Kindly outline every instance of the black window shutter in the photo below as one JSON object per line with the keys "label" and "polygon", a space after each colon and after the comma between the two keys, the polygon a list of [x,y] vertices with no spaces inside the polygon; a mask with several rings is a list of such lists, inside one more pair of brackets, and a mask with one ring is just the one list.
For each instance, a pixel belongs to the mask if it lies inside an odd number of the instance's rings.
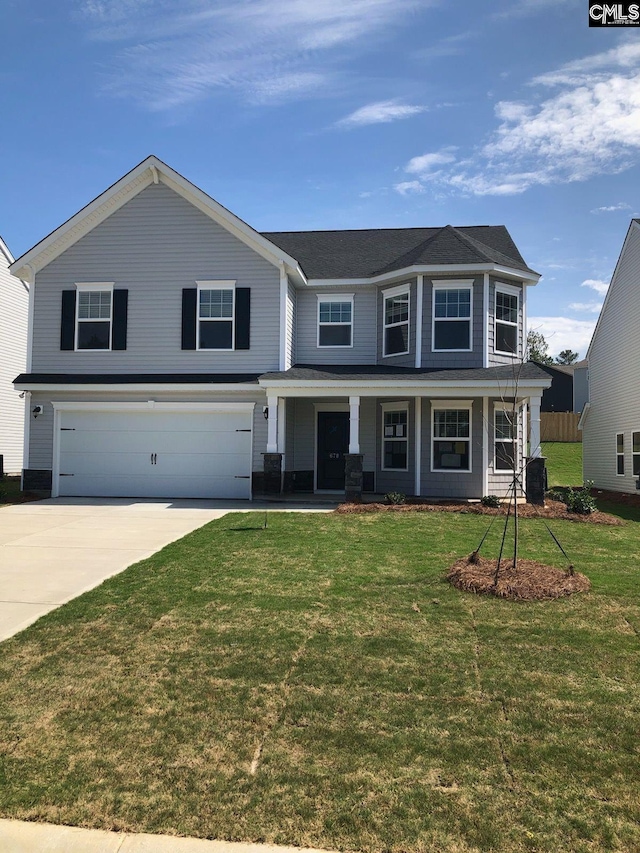
{"label": "black window shutter", "polygon": [[197,288],[184,288],[182,291],[182,350],[196,350],[196,324],[197,302]]}
{"label": "black window shutter", "polygon": [[235,309],[236,313],[235,322],[235,350],[246,350],[250,349],[250,288],[236,288],[235,293]]}
{"label": "black window shutter", "polygon": [[113,314],[112,347],[113,350],[126,350],[127,346],[127,321],[128,293],[128,289],[115,289],[113,292]]}
{"label": "black window shutter", "polygon": [[76,302],[76,289],[62,291],[61,324],[61,328],[60,349],[73,351],[75,347],[75,324]]}

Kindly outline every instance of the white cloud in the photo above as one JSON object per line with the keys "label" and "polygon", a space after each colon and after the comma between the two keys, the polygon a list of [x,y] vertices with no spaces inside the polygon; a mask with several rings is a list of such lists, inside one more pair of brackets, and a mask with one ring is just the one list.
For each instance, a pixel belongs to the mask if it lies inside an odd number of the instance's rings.
{"label": "white cloud", "polygon": [[583,281],[581,285],[583,287],[587,287],[595,291],[601,295],[605,295],[607,292],[609,287],[609,283],[601,280],[592,279],[588,279]]}
{"label": "white cloud", "polygon": [[431,172],[437,167],[455,162],[456,158],[451,152],[456,149],[448,148],[437,152],[428,153],[412,158],[405,167],[405,171],[411,174],[425,175]]}
{"label": "white cloud", "polygon": [[597,320],[578,320],[567,317],[553,317],[542,316],[538,317],[529,317],[527,322],[528,330],[534,330],[542,334],[549,346],[549,354],[553,357],[557,356],[563,349],[570,349],[579,353],[583,356],[585,355],[593,333]]}
{"label": "white cloud", "polygon": [[133,99],[153,110],[164,110],[201,100],[216,91],[231,90],[252,103],[270,103],[312,95],[325,96],[338,87],[343,66],[352,61],[355,49],[366,50],[374,37],[381,37],[405,21],[408,12],[430,5],[437,0],[313,0],[195,0],[181,0],[180,5],[170,0],[83,0],[79,7],[79,17],[92,39],[115,44],[107,71],[106,89],[116,95]]}
{"label": "white cloud", "polygon": [[335,124],[340,127],[349,128],[381,123],[387,123],[407,118],[426,111],[426,106],[402,104],[396,100],[389,100],[371,103],[356,110]]}
{"label": "white cloud", "polygon": [[495,106],[497,128],[471,161],[443,171],[438,180],[459,191],[479,196],[519,194],[534,186],[584,181],[598,175],[619,173],[640,162],[640,43],[624,43],[615,48],[568,63],[531,81],[533,96],[525,101],[502,101]]}
{"label": "white cloud", "polygon": [[599,313],[602,307],[602,302],[589,302],[587,303],[569,303],[569,309],[577,311],[595,313]]}
{"label": "white cloud", "polygon": [[631,206],[625,203],[621,202],[616,204],[608,206],[602,206],[591,210],[590,212],[594,214],[606,212],[612,212],[624,210],[630,210]]}
{"label": "white cloud", "polygon": [[425,192],[425,186],[419,181],[416,180],[412,181],[401,182],[394,185],[394,189],[402,195],[415,194],[421,194]]}

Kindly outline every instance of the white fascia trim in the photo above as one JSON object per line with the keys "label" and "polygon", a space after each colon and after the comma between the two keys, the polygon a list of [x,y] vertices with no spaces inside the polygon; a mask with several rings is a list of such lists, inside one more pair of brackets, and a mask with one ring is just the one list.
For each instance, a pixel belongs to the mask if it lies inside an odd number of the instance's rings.
{"label": "white fascia trim", "polygon": [[169,383],[164,384],[160,383],[152,385],[145,383],[109,384],[62,384],[22,383],[14,385],[16,389],[32,392],[49,393],[116,393],[121,394],[129,392],[134,393],[175,393],[180,392],[185,394],[198,393],[221,393],[230,392],[263,393],[265,389],[259,385],[215,383],[191,383],[187,384]]}
{"label": "white fascia trim", "polygon": [[582,431],[583,429],[591,407],[591,403],[587,402],[584,407],[579,419],[578,426],[577,428]]}
{"label": "white fascia trim", "polygon": [[268,393],[289,397],[339,397],[358,396],[377,397],[410,396],[415,397],[446,398],[457,392],[471,394],[475,397],[498,397],[510,392],[512,396],[517,389],[519,400],[532,396],[540,396],[547,385],[518,383],[474,384],[469,382],[421,384],[390,382],[373,384],[364,382],[358,383],[354,382],[341,384],[336,383],[329,386],[325,383],[319,381],[315,383],[272,383],[261,385]]}
{"label": "white fascia trim", "polygon": [[26,265],[31,264],[37,271],[49,263],[141,191],[159,179],[267,260],[277,266],[283,261],[303,285],[307,280],[297,261],[268,240],[166,164],[153,155],[148,157],[13,263],[9,271],[18,278],[24,278]]}
{"label": "white fascia trim", "polygon": [[318,302],[330,302],[349,301],[353,302],[354,298],[354,293],[337,293],[331,292],[324,294],[316,293]]}
{"label": "white fascia trim", "polygon": [[231,403],[223,402],[158,402],[153,400],[138,402],[124,402],[120,401],[106,402],[62,401],[51,401],[54,411],[77,411],[112,412],[117,411],[144,412],[151,411],[174,412],[199,412],[203,413],[230,412],[250,412],[255,408],[256,402],[235,402]]}
{"label": "white fascia trim", "polygon": [[494,264],[475,264],[457,265],[415,265],[375,276],[354,278],[318,279],[310,279],[305,283],[311,287],[348,287],[362,285],[381,284],[408,277],[414,277],[419,274],[431,275],[436,274],[446,275],[457,274],[481,274],[485,272],[494,272],[499,275],[505,275],[531,286],[537,284],[541,277],[541,275]]}

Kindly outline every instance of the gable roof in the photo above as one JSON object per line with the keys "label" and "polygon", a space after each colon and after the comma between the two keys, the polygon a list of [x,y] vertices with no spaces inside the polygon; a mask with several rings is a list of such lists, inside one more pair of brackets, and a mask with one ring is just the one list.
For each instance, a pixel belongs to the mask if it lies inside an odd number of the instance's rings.
{"label": "gable roof", "polygon": [[286,232],[263,232],[263,236],[296,258],[309,279],[368,278],[418,265],[499,265],[522,271],[536,278],[538,274],[527,266],[504,225],[455,227],[448,225],[443,227]]}
{"label": "gable roof", "polygon": [[293,277],[304,281],[298,262],[234,214],[221,205],[158,158],[151,155],[134,168],[14,262],[9,270],[17,277],[31,279],[34,273],[43,268],[135,196],[150,185],[161,181],[276,266],[284,265]]}

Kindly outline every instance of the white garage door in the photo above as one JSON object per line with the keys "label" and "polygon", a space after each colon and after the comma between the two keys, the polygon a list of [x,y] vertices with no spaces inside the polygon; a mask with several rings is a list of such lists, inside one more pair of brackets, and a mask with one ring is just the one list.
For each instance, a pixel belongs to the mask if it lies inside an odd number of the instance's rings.
{"label": "white garage door", "polygon": [[251,442],[252,415],[250,411],[199,412],[150,410],[146,411],[61,411],[58,492],[61,496],[74,496],[200,498],[251,498]]}

